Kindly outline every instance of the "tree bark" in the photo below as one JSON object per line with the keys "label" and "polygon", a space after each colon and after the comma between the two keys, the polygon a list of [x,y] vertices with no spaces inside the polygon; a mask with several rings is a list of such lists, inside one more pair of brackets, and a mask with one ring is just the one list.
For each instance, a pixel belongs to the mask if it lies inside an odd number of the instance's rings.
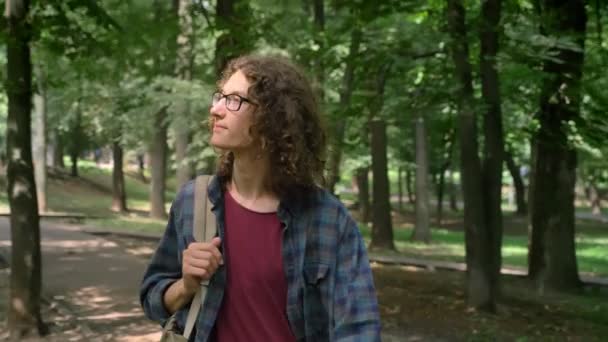
{"label": "tree bark", "polygon": [[490,280],[490,289],[494,298],[498,296],[500,289],[500,272],[502,265],[502,257],[501,252],[503,229],[503,222],[501,206],[502,198],[502,176],[504,153],[504,146],[500,90],[499,77],[497,67],[497,55],[499,47],[499,25],[502,0],[484,0],[482,4],[482,8],[480,36],[481,45],[480,54],[480,71],[482,91],[482,99],[485,105],[485,111],[483,123],[484,141],[484,157],[482,167],[482,193],[484,204],[485,227],[487,234],[487,242],[489,267],[492,273]]}
{"label": "tree bark", "polygon": [[163,108],[155,114],[154,132],[149,152],[150,158],[150,170],[151,174],[150,191],[150,216],[153,218],[166,219],[167,215],[165,207],[166,169],[168,145],[167,147],[167,140],[166,108]]}
{"label": "tree bark", "polygon": [[11,213],[10,217],[11,239],[11,260],[10,289],[8,313],[8,328],[11,339],[19,340],[23,337],[34,334],[43,335],[46,329],[40,314],[41,286],[42,285],[39,216],[37,208],[37,198],[31,150],[31,115],[32,77],[31,58],[29,45],[31,28],[28,21],[29,1],[25,0],[6,1],[5,13],[8,31],[6,42],[7,64],[7,79],[8,113],[6,134],[7,176],[7,194]]}
{"label": "tree bark", "polygon": [[[193,33],[192,20],[190,1],[184,0],[179,0],[178,10],[179,26],[179,32],[177,42],[176,76],[183,80],[191,80],[192,76],[193,46],[194,41],[192,38]],[[174,126],[175,132],[175,148],[177,188],[178,192],[184,184],[192,178],[194,172],[191,164],[186,161],[187,151],[191,136],[189,127],[186,123],[186,120],[178,120]],[[184,109],[184,114],[187,118],[190,109],[188,104]]]}
{"label": "tree bark", "polygon": [[569,49],[556,46],[551,49],[559,61],[549,60],[544,61],[543,70],[548,77],[544,78],[541,92],[539,118],[540,127],[535,136],[536,160],[534,174],[534,195],[531,203],[532,215],[532,237],[530,255],[529,275],[535,280],[540,290],[547,288],[562,290],[572,290],[580,287],[574,240],[575,226],[575,213],[574,206],[577,157],[575,150],[568,141],[567,124],[580,118],[580,86],[583,70],[586,24],[587,20],[584,0],[546,0],[541,2],[541,33],[549,36],[571,38],[580,49]]}
{"label": "tree bark", "polygon": [[370,245],[370,249],[380,248],[385,249],[394,250],[391,210],[389,199],[390,192],[389,187],[387,164],[387,148],[386,125],[383,120],[376,119],[371,122],[371,142],[373,183],[372,218],[372,235]]}
{"label": "tree bark", "polygon": [[123,168],[123,149],[118,141],[113,141],[113,191],[112,210],[118,212],[124,213],[128,211],[127,207],[125,182]]}
{"label": "tree bark", "polygon": [[47,113],[46,92],[46,85],[45,76],[41,66],[37,74],[38,93],[34,95],[34,110],[35,118],[33,121],[32,130],[33,132],[32,137],[33,149],[32,149],[34,165],[36,188],[37,192],[38,212],[47,212],[47,164],[46,159],[47,155],[46,122]]}
{"label": "tree bark", "polygon": [[360,214],[362,222],[366,223],[370,221],[370,207],[369,188],[368,171],[369,171],[367,167],[361,167],[356,170],[356,178],[358,190],[358,199]]}
{"label": "tree bark", "polygon": [[[357,28],[352,30],[350,46],[343,78],[342,81],[342,88],[340,92],[340,113],[348,113],[350,106],[353,88],[354,74],[356,62],[356,56],[358,55],[361,38],[361,31]],[[340,167],[342,155],[343,143],[346,128],[347,116],[337,118],[334,127],[334,136],[332,149],[330,153],[329,163],[328,190],[335,194],[335,186],[339,179],[340,173]]]}
{"label": "tree bark", "polygon": [[461,179],[464,201],[465,246],[466,252],[467,276],[467,295],[468,305],[483,310],[494,311],[496,294],[492,286],[494,273],[491,267],[490,234],[484,220],[484,206],[481,181],[482,177],[481,165],[478,153],[477,126],[473,103],[472,70],[469,61],[469,55],[465,19],[465,10],[461,0],[448,0],[448,24],[451,37],[451,46],[456,78],[459,83],[458,98],[459,115],[458,116],[461,165]]}
{"label": "tree bark", "polygon": [[505,161],[508,169],[513,180],[515,190],[516,208],[516,214],[520,216],[524,216],[528,214],[527,205],[525,199],[525,186],[518,166],[515,161],[511,152],[505,152]]}
{"label": "tree bark", "polygon": [[416,179],[416,194],[415,213],[416,219],[414,229],[410,238],[413,241],[421,241],[429,244],[431,237],[429,223],[429,205],[428,162],[428,152],[426,138],[426,131],[424,118],[420,117],[416,119]]}

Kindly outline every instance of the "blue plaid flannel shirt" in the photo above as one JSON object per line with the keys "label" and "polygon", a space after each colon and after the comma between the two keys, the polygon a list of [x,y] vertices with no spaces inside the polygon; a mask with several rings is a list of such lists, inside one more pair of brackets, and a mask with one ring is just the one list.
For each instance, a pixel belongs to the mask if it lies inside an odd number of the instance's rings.
{"label": "blue plaid flannel shirt", "polygon": [[[364,243],[356,223],[341,202],[324,190],[318,188],[305,199],[289,196],[281,201],[277,214],[284,227],[282,249],[284,268],[288,285],[286,314],[292,331],[297,341],[334,341],[371,342],[380,341],[380,323],[377,300],[373,279]],[[163,294],[172,283],[181,278],[182,251],[194,240],[192,230],[194,190],[193,180],[184,186],[173,203],[165,233],[144,275],[140,291],[140,301],[147,317],[164,325],[170,316],[163,305]],[[225,266],[221,266],[211,279],[203,307],[197,319],[190,341],[203,342],[209,341],[222,300],[226,283]],[[216,215],[219,235],[223,238],[224,226],[224,206],[222,186],[215,176],[208,189],[208,195],[213,205],[212,210]],[[184,328],[189,304],[176,313],[176,321],[179,327]]]}

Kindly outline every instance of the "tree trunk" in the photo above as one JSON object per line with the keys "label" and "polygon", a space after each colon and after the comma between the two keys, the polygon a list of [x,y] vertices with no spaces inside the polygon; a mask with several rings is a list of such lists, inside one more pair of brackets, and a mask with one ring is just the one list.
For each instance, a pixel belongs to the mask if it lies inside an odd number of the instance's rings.
{"label": "tree trunk", "polygon": [[369,188],[368,171],[369,171],[367,167],[361,167],[356,170],[356,178],[358,190],[358,199],[360,214],[362,222],[366,223],[370,221],[370,207]]}
{"label": "tree trunk", "polygon": [[399,210],[402,212],[404,210],[403,205],[403,167],[399,165],[398,170],[398,202]]}
{"label": "tree trunk", "polygon": [[79,176],[78,171],[78,153],[73,151],[70,153],[71,167],[71,176],[73,177],[77,177]]}
{"label": "tree trunk", "polygon": [[147,180],[145,176],[145,166],[144,153],[139,153],[137,154],[138,170],[138,175],[141,181],[145,183]]}
{"label": "tree trunk", "polygon": [[153,218],[166,219],[167,215],[165,207],[166,170],[167,153],[168,149],[167,142],[167,126],[165,121],[166,115],[166,108],[163,108],[155,114],[154,132],[149,152],[150,158],[150,170],[151,174],[150,191],[150,216]]}
{"label": "tree trunk", "polygon": [[591,207],[591,211],[593,215],[601,215],[601,197],[597,185],[595,181],[593,181],[589,186],[589,199]]}
{"label": "tree trunk", "polygon": [[490,235],[484,221],[484,205],[481,184],[482,174],[480,161],[478,153],[477,126],[473,101],[472,72],[470,64],[465,19],[465,11],[461,0],[448,0],[448,24],[451,37],[451,50],[455,68],[455,74],[460,86],[457,94],[459,113],[458,117],[461,165],[461,179],[464,201],[464,215],[467,276],[467,293],[468,305],[482,310],[495,311],[495,293],[492,278],[494,274],[492,269]]}
{"label": "tree trunk", "polygon": [[50,166],[64,169],[65,168],[63,149],[64,148],[61,136],[57,130],[53,131],[52,154]]}
{"label": "tree trunk", "polygon": [[577,158],[575,149],[570,146],[566,127],[571,122],[576,122],[580,115],[580,87],[584,57],[584,44],[587,20],[584,0],[544,0],[541,5],[541,33],[553,37],[570,38],[580,49],[573,49],[556,46],[551,51],[559,61],[549,60],[544,61],[543,70],[548,76],[544,78],[541,93],[539,119],[540,128],[535,135],[536,160],[534,174],[534,195],[531,203],[533,239],[531,243],[529,273],[541,290],[548,288],[563,290],[570,290],[579,288],[581,284],[579,278],[575,250],[575,214],[574,205]]}
{"label": "tree trunk", "polygon": [[[339,112],[346,115],[349,111],[353,86],[354,74],[356,63],[356,57],[359,52],[359,47],[361,39],[361,31],[357,28],[352,30],[350,46],[345,69],[342,81],[342,88],[340,92],[340,107]],[[329,161],[328,190],[335,194],[335,186],[339,179],[343,144],[346,127],[347,115],[337,118],[334,124],[334,139]]]}
{"label": "tree trunk", "polygon": [[45,333],[45,327],[40,314],[41,286],[41,261],[39,216],[37,208],[37,198],[31,150],[31,115],[32,75],[29,43],[31,29],[28,22],[29,0],[6,1],[5,17],[8,30],[6,42],[7,63],[6,90],[8,98],[8,113],[6,135],[7,177],[7,194],[11,213],[10,218],[11,240],[11,259],[10,288],[8,314],[8,329],[11,339],[18,340],[25,336],[36,334],[41,335]]}
{"label": "tree trunk", "polygon": [[377,119],[370,122],[371,133],[372,173],[373,174],[372,225],[372,235],[370,245],[370,249],[378,248],[385,249],[394,250],[391,210],[389,199],[390,194],[388,176],[387,163],[387,149],[386,126],[385,122]]}
{"label": "tree trunk", "polygon": [[450,179],[450,184],[449,189],[450,187],[449,197],[450,203],[450,207],[453,212],[459,212],[457,196],[458,189],[456,179],[455,172],[451,171],[450,170],[450,174],[448,178]]}
{"label": "tree trunk", "polygon": [[41,66],[39,70],[37,77],[38,82],[38,93],[34,95],[34,107],[35,119],[33,120],[32,131],[33,131],[32,138],[33,147],[32,151],[33,155],[38,207],[38,212],[47,212],[47,175],[46,148],[47,150],[46,127],[47,106],[46,101],[46,85],[45,76]]}
{"label": "tree trunk", "polygon": [[485,246],[491,272],[490,283],[491,297],[496,298],[500,291],[500,272],[502,265],[502,257],[501,252],[503,229],[503,222],[501,206],[502,198],[502,176],[504,153],[504,146],[499,77],[497,67],[497,55],[499,47],[499,25],[502,0],[484,0],[482,4],[482,8],[480,36],[481,45],[480,54],[480,71],[482,91],[482,99],[485,106],[485,113],[483,122],[484,144],[484,158],[482,166],[482,195],[485,223],[486,237]]}
{"label": "tree trunk", "polygon": [[439,228],[442,224],[443,208],[443,204],[445,185],[445,169],[442,167],[439,172],[439,178],[437,188],[437,212],[436,223]]}
{"label": "tree trunk", "polygon": [[[190,1],[183,0],[179,0],[178,10],[179,24],[179,32],[177,42],[176,76],[183,80],[191,80],[192,76],[193,46],[194,40],[192,39],[193,31]],[[174,126],[175,132],[175,148],[177,188],[176,191],[179,191],[183,185],[193,177],[193,170],[192,164],[186,161],[187,152],[190,141],[190,127],[185,120],[177,120]],[[184,112],[185,117],[189,117],[190,105],[185,105]]]}
{"label": "tree trunk", "polygon": [[440,226],[442,225],[443,206],[444,205],[443,201],[445,190],[445,175],[451,164],[453,151],[454,141],[454,135],[452,131],[448,137],[447,145],[448,151],[447,156],[445,160],[442,164],[440,168],[439,173],[437,191],[437,225]]}
{"label": "tree trunk", "polygon": [[428,152],[426,138],[426,131],[424,118],[420,117],[416,119],[416,170],[416,194],[415,213],[416,219],[415,226],[410,239],[413,241],[421,241],[429,244],[431,237],[429,223],[429,205],[428,162]]}
{"label": "tree trunk", "polygon": [[406,170],[406,188],[408,199],[408,201],[411,205],[415,203],[415,199],[414,192],[412,188],[412,172],[409,168],[407,169]]}
{"label": "tree trunk", "polygon": [[326,50],[325,45],[325,40],[323,36],[325,25],[325,11],[324,0],[313,0],[314,25],[313,30],[314,34],[313,38],[318,48],[314,54],[313,64],[312,69],[314,73],[314,78],[313,87],[321,102],[324,102],[324,90],[323,86],[325,78],[323,56]]}
{"label": "tree trunk", "polygon": [[515,190],[516,206],[516,214],[520,216],[524,216],[528,214],[527,205],[525,199],[525,186],[519,168],[514,159],[512,153],[506,151],[505,156],[505,161],[508,169],[513,180]]}
{"label": "tree trunk", "polygon": [[126,199],[126,195],[125,182],[123,168],[123,149],[118,141],[113,141],[113,191],[112,210],[118,212],[124,213],[128,211],[127,206]]}
{"label": "tree trunk", "polygon": [[[219,36],[216,41],[215,56],[215,63],[216,73],[218,77],[229,61],[234,58],[251,50],[253,42],[247,35],[250,28],[248,25],[248,14],[249,10],[246,6],[248,2],[243,2],[239,0],[217,0],[216,7],[216,29],[224,33]],[[234,11],[238,7],[240,11]]]}

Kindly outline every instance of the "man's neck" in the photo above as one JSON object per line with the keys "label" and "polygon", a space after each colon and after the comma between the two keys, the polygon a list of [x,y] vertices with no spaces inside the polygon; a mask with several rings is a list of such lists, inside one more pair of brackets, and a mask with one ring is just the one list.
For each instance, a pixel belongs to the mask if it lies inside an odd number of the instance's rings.
{"label": "man's neck", "polygon": [[235,153],[231,180],[228,189],[237,202],[246,207],[258,211],[275,211],[278,204],[278,197],[273,193],[268,184],[270,165],[268,158],[263,155],[256,155],[248,153]]}

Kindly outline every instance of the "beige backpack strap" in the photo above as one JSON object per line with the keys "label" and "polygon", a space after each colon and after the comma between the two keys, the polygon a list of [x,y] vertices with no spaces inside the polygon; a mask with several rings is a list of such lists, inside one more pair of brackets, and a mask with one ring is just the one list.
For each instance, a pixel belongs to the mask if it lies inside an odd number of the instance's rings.
{"label": "beige backpack strap", "polygon": [[[211,209],[212,205],[208,197],[207,190],[213,176],[205,175],[201,175],[196,177],[195,184],[193,222],[193,233],[195,240],[199,242],[211,240],[216,234],[217,230],[215,216]],[[203,281],[200,288],[196,293],[192,301],[187,318],[183,336],[187,339],[190,337],[199,312],[204,302],[209,281]]]}

